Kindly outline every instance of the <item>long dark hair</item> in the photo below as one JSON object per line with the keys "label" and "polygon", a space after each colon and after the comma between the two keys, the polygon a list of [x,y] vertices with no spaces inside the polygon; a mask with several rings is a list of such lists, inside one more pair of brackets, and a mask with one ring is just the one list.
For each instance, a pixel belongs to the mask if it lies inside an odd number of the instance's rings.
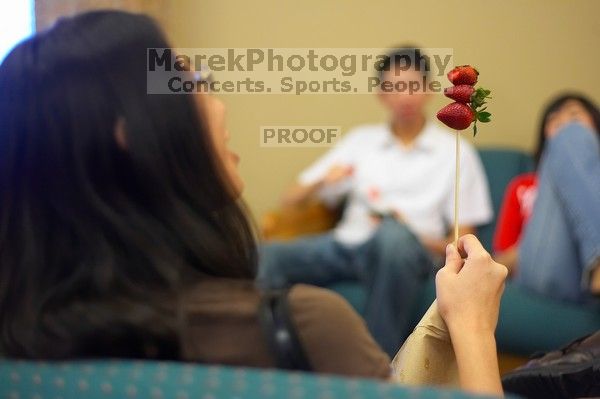
{"label": "long dark hair", "polygon": [[538,139],[537,146],[534,153],[534,158],[536,166],[539,164],[546,142],[546,137],[545,133],[546,125],[551,114],[559,110],[567,102],[572,100],[580,103],[592,117],[597,135],[600,134],[600,111],[593,101],[581,94],[577,93],[564,93],[554,98],[546,107],[543,112],[538,131]]}
{"label": "long dark hair", "polygon": [[[54,358],[116,356],[123,357],[180,358],[181,338],[186,325],[182,296],[202,279],[215,277],[253,279],[256,271],[256,248],[253,229],[228,184],[203,117],[191,95],[146,95],[146,49],[169,47],[165,37],[149,17],[115,11],[95,11],[59,21],[54,27],[19,44],[0,65],[0,352],[7,356],[31,358]],[[127,140],[125,150],[115,142],[115,126],[122,120]]]}

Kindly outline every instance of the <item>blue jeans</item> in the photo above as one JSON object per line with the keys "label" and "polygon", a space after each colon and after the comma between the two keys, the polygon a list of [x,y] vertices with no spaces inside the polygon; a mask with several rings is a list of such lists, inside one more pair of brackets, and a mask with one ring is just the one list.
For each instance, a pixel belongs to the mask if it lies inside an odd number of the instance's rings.
{"label": "blue jeans", "polygon": [[516,279],[517,283],[536,292],[558,299],[577,302],[587,302],[592,299],[587,288],[589,274],[600,258],[600,145],[597,133],[585,129],[581,124],[570,124],[547,142],[539,169],[538,192],[532,215],[524,231],[519,250],[519,271]]}
{"label": "blue jeans", "polygon": [[258,284],[264,288],[279,288],[298,283],[303,283],[324,286],[341,280],[358,280],[367,291],[367,301],[364,314],[365,321],[371,333],[380,346],[392,357],[412,329],[413,316],[412,312],[427,277],[433,270],[433,262],[430,256],[410,230],[404,225],[391,218],[384,218],[373,236],[366,242],[357,246],[346,246],[336,241],[331,233],[304,238],[289,242],[271,242],[261,245],[259,264]]}

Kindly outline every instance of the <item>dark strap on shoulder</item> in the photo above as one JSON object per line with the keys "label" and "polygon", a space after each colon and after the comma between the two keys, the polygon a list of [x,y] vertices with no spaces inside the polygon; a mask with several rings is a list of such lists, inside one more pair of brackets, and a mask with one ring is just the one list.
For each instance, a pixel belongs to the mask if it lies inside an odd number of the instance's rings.
{"label": "dark strap on shoulder", "polygon": [[277,367],[283,369],[305,371],[313,371],[306,356],[301,343],[296,332],[294,324],[291,318],[289,305],[287,300],[289,289],[278,290],[265,292],[260,304],[259,313],[260,322],[270,350],[276,361]]}

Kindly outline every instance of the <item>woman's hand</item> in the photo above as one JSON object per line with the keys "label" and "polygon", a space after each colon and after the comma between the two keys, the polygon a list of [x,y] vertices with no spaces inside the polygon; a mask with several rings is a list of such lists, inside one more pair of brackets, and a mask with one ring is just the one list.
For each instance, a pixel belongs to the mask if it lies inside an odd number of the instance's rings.
{"label": "woman's hand", "polygon": [[500,301],[508,271],[506,267],[494,261],[482,246],[475,236],[468,234],[458,240],[458,250],[451,244],[446,247],[446,265],[436,274],[436,287],[439,313],[447,323],[458,366],[461,388],[475,393],[503,395],[499,372],[494,334],[498,319]]}
{"label": "woman's hand", "polygon": [[[439,310],[450,330],[457,328],[478,333],[494,333],[498,318],[500,301],[508,271],[506,267],[494,261],[475,236],[468,234],[460,238],[458,242],[458,250],[451,244],[446,247],[446,265],[436,274],[436,287]],[[461,258],[461,253],[465,255],[465,259]]]}

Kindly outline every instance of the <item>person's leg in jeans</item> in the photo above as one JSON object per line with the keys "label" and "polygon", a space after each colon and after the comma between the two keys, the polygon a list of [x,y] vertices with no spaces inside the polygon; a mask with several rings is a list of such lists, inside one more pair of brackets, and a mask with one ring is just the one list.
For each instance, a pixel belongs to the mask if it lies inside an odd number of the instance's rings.
{"label": "person's leg in jeans", "polygon": [[392,357],[396,354],[401,344],[410,333],[412,329],[411,322],[414,318],[412,314],[427,278],[433,270],[433,263],[430,256],[415,236],[406,226],[392,218],[384,218],[374,236],[358,250],[357,256],[361,258],[360,278],[363,282],[367,290],[367,302],[364,316],[370,331],[381,347]]}
{"label": "person's leg in jeans", "polygon": [[587,276],[600,258],[600,145],[597,135],[578,124],[570,124],[548,142],[540,167],[538,193],[532,216],[525,229],[519,252],[519,272],[516,278],[517,283],[540,293],[560,299],[575,301],[584,301],[589,297],[585,286]]}
{"label": "person's leg in jeans", "polygon": [[336,241],[331,233],[285,242],[272,242],[263,244],[260,249],[259,271],[257,281],[262,288],[279,288],[298,283],[314,284],[323,286],[340,280],[358,280],[367,289],[367,301],[364,315],[368,328],[378,343],[390,356],[394,355],[412,328],[410,324],[413,320],[412,312],[426,278],[432,269],[432,262],[427,252],[408,228],[391,218],[385,218],[373,236],[366,243],[356,246],[346,246]]}
{"label": "person's leg in jeans", "polygon": [[263,243],[259,249],[259,269],[256,283],[262,288],[282,288],[298,283],[303,283],[323,286],[336,281],[348,279],[356,279],[355,257],[350,253],[348,249],[336,241],[332,233],[328,233],[287,241],[276,241]]}

